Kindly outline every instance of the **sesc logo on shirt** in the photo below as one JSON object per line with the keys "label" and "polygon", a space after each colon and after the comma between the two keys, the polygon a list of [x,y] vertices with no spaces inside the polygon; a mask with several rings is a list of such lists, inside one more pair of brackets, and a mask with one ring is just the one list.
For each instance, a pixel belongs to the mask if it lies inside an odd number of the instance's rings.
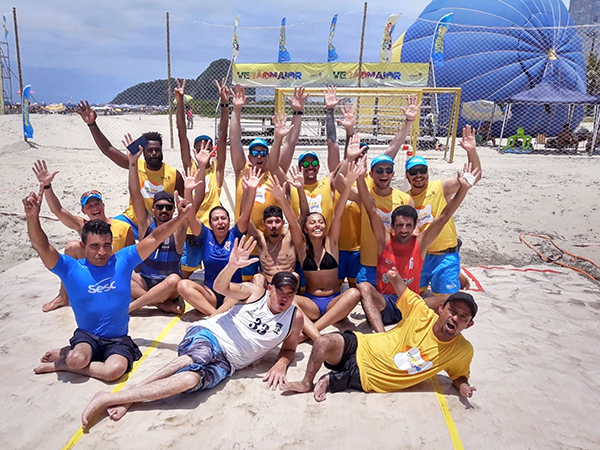
{"label": "sesc logo on shirt", "polygon": [[113,277],[109,277],[100,281],[93,285],[88,285],[88,293],[93,294],[98,294],[107,292],[111,290],[116,289],[116,284],[115,286],[116,281],[111,278]]}
{"label": "sesc logo on shirt", "polygon": [[414,347],[405,352],[397,353],[394,357],[394,362],[397,368],[402,371],[405,371],[409,374],[413,374],[429,370],[433,367],[433,362],[424,359],[419,349]]}

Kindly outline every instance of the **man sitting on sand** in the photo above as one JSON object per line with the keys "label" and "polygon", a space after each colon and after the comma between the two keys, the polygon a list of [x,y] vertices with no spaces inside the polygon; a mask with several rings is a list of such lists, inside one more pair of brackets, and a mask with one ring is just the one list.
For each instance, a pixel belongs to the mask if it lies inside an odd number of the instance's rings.
{"label": "man sitting on sand", "polygon": [[270,285],[265,289],[252,283],[232,283],[231,279],[237,270],[255,262],[255,258],[249,257],[256,244],[253,239],[242,237],[239,242],[236,240],[228,263],[214,282],[214,288],[224,296],[238,300],[237,305],[227,312],[191,324],[178,347],[178,357],[166,366],[136,386],[116,393],[97,393],[82,413],[82,422],[84,429],[96,413],[108,408],[108,413],[112,420],[119,420],[133,403],[162,399],[184,392],[191,392],[212,388],[229,376],[261,358],[272,349],[283,343],[277,361],[263,378],[269,388],[276,389],[284,385],[288,366],[294,358],[298,339],[303,326],[303,314],[292,304],[298,284],[297,278],[290,272],[280,272],[275,274]]}
{"label": "man sitting on sand", "polygon": [[[398,296],[397,306],[402,311],[403,319],[399,325],[386,333],[365,334],[349,331],[320,336],[314,343],[304,377],[301,381],[286,384],[283,389],[293,392],[308,392],[314,389],[314,397],[317,402],[325,401],[327,391],[340,392],[350,388],[366,392],[392,392],[408,388],[430,378],[442,370],[446,372],[462,396],[471,397],[476,389],[469,385],[470,366],[473,355],[472,345],[460,334],[463,330],[472,326],[478,307],[472,296],[463,292],[452,294],[438,310],[438,314],[431,310],[419,295],[408,289],[402,278],[394,268],[387,273],[388,280],[394,287]],[[323,363],[333,371],[322,376],[314,386],[314,378]]]}
{"label": "man sitting on sand", "polygon": [[38,195],[32,192],[23,200],[29,237],[34,248],[47,268],[60,277],[66,287],[78,327],[70,341],[70,346],[49,350],[41,359],[42,364],[34,369],[35,373],[66,371],[89,376],[107,381],[114,381],[131,369],[133,362],[141,357],[138,347],[128,335],[129,309],[131,289],[131,276],[135,266],[148,257],[178,227],[182,225],[193,212],[191,206],[182,201],[178,205],[178,217],[156,230],[136,245],[127,247],[113,255],[112,248],[112,235],[110,225],[101,220],[92,220],[83,226],[81,237],[84,245],[85,258],[78,260],[59,253],[49,242],[47,236],[41,227],[39,215],[44,189],[42,184]]}
{"label": "man sitting on sand", "polygon": [[[121,221],[108,218],[105,213],[105,206],[100,192],[96,190],[83,192],[80,200],[82,212],[91,220],[101,220],[109,224],[111,229],[113,251],[116,252],[127,246],[135,244],[131,226]],[[49,173],[45,160],[38,160],[32,168],[38,180],[44,187],[46,201],[52,213],[66,226],[74,230],[81,236],[83,227],[88,220],[74,215],[70,212],[63,208],[52,187],[52,182],[57,172]],[[69,300],[63,283],[61,283],[59,293],[54,299],[42,306],[43,312],[48,312],[60,307],[69,305]],[[80,240],[68,242],[65,248],[65,254],[76,259],[84,259],[84,244]]]}

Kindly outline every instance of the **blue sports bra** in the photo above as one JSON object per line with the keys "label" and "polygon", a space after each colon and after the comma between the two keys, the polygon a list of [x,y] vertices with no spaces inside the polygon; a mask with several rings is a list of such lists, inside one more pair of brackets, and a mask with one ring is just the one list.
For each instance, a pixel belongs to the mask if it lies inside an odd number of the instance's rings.
{"label": "blue sports bra", "polygon": [[334,269],[338,268],[338,262],[329,252],[325,251],[325,253],[320,263],[320,267],[317,267],[315,260],[306,255],[301,268],[305,271],[310,271],[327,270]]}

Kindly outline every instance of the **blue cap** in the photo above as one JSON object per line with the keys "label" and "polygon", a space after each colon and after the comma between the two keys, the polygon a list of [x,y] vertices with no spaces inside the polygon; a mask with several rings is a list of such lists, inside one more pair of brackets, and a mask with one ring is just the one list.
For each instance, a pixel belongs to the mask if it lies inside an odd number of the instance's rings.
{"label": "blue cap", "polygon": [[371,163],[371,171],[374,167],[374,166],[380,163],[388,163],[394,166],[394,162],[392,158],[387,155],[383,154],[374,158]]}
{"label": "blue cap", "polygon": [[206,141],[210,142],[211,146],[213,143],[213,141],[211,137],[207,135],[200,135],[194,139],[194,145],[201,141]]}
{"label": "blue cap", "polygon": [[91,191],[86,192],[81,196],[80,201],[82,209],[83,208],[91,198],[96,198],[100,200],[100,201],[104,201],[100,192],[96,190]]}
{"label": "blue cap", "polygon": [[249,143],[249,148],[250,152],[255,147],[260,146],[265,147],[268,151],[269,149],[267,142],[264,139],[260,138],[256,138]]}
{"label": "blue cap", "polygon": [[361,150],[365,150],[368,151],[370,147],[369,146],[369,145],[364,142],[360,142],[360,148]]}
{"label": "blue cap", "polygon": [[319,160],[319,158],[316,152],[312,151],[306,151],[301,154],[298,159],[298,163],[300,164],[305,157],[310,156],[311,156]]}
{"label": "blue cap", "polygon": [[406,163],[405,168],[407,170],[411,169],[413,167],[422,165],[427,167],[428,165],[426,160],[421,156],[415,156],[409,159],[408,159]]}

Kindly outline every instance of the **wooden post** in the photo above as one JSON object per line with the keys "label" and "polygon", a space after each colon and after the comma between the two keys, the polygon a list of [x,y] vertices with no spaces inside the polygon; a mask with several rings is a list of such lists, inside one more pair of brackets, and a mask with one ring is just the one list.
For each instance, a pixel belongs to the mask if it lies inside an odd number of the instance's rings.
{"label": "wooden post", "polygon": [[[363,21],[362,26],[361,40],[359,56],[358,75],[358,87],[361,88],[361,79],[363,58],[364,42],[365,30],[366,26],[367,8],[367,2],[365,2],[364,5]],[[356,118],[357,130],[358,132],[358,127],[360,115],[360,95],[357,99],[356,112]]]}
{"label": "wooden post", "polygon": [[[14,28],[16,48],[18,69],[19,82],[21,97],[21,114],[23,111],[23,87],[22,70],[21,65],[20,50],[18,33],[17,14],[16,9],[17,8],[13,7],[13,12]],[[27,141],[27,139],[24,135],[24,140]]]}
{"label": "wooden post", "polygon": [[170,144],[171,148],[174,148],[173,120],[172,119],[173,112],[172,95],[172,83],[171,72],[170,49],[170,35],[169,16],[169,12],[166,12],[166,28],[167,50],[167,57],[168,79],[168,87],[167,85],[168,93],[169,119],[170,137]]}

